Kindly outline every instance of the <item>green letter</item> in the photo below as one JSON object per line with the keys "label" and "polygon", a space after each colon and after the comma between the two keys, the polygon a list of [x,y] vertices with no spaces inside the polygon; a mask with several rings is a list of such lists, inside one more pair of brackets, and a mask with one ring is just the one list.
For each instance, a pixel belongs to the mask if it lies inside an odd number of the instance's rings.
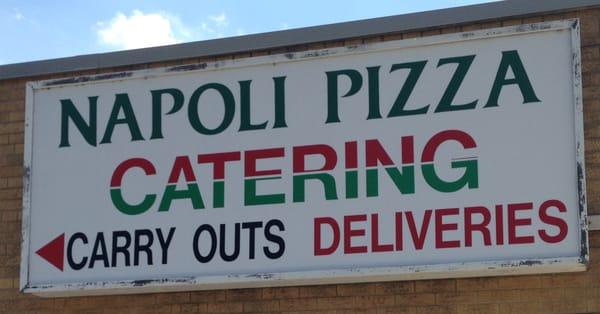
{"label": "green letter", "polygon": [[121,189],[111,189],[110,194],[113,205],[121,212],[128,215],[135,215],[143,213],[147,211],[153,204],[156,198],[156,195],[152,194],[145,196],[142,202],[136,205],[132,205],[125,202],[122,195]]}
{"label": "green letter", "polygon": [[275,120],[273,128],[282,128],[287,126],[285,119],[285,83],[286,76],[272,78],[274,79],[274,90],[275,112]]}
{"label": "green letter", "polygon": [[347,76],[350,80],[351,85],[349,91],[341,97],[348,97],[353,95],[357,93],[360,89],[362,85],[362,76],[358,71],[350,69],[346,69],[348,70],[343,70],[326,72],[327,78],[327,111],[328,111],[326,123],[340,122],[338,108],[338,78],[341,74]]}
{"label": "green letter", "polygon": [[[114,130],[114,127],[118,124],[125,124],[128,126],[131,136],[131,141],[135,141],[144,140],[142,136],[128,96],[125,92],[121,94],[116,94],[116,96],[112,111],[107,125],[105,133],[101,142],[101,144],[107,143],[111,143],[112,134]],[[119,118],[119,114],[122,110],[124,114],[124,118]]]}
{"label": "green letter", "polygon": [[293,177],[293,202],[305,202],[305,184],[307,180],[317,180],[322,182],[324,187],[325,199],[328,200],[336,200],[337,198],[335,179],[332,175],[325,173],[314,173],[316,174],[297,175]]}
{"label": "green letter", "polygon": [[168,89],[155,90],[151,91],[152,97],[152,134],[150,139],[158,139],[163,138],[162,129],[162,120],[161,116],[162,106],[162,94],[170,94],[173,98],[173,106],[171,110],[166,113],[166,115],[172,114],[178,111],[182,108],[184,101],[184,97],[183,93],[179,90],[174,88]]}
{"label": "green letter", "polygon": [[279,179],[282,177],[271,177],[269,178],[264,178],[246,179],[244,185],[244,204],[249,206],[254,205],[278,204],[285,203],[285,194],[275,194],[257,195],[256,187],[258,181]]}
{"label": "green letter", "polygon": [[168,211],[171,205],[171,202],[175,199],[184,199],[189,198],[191,201],[194,209],[204,209],[204,204],[197,184],[189,183],[186,190],[176,190],[176,186],[175,184],[167,186],[163,195],[161,202],[159,206],[159,211]]}
{"label": "green letter", "polygon": [[[188,118],[193,128],[198,132],[205,135],[212,135],[217,134],[225,130],[229,126],[233,119],[235,110],[235,101],[233,95],[229,89],[224,85],[216,83],[208,83],[195,90],[190,99],[188,109]],[[201,122],[198,115],[198,106],[199,99],[203,92],[209,89],[213,89],[219,92],[224,101],[224,106],[225,110],[223,120],[219,126],[214,129],[207,129]]]}
{"label": "green letter", "polygon": [[[511,51],[506,51],[502,52],[502,59],[488,100],[484,108],[491,107],[498,107],[498,101],[502,88],[506,85],[510,85],[517,84],[523,96],[523,103],[540,102],[534,91],[525,69],[518,53],[515,49]],[[509,67],[512,71],[514,75],[514,78],[508,80],[506,77]]]}
{"label": "green letter", "polygon": [[453,182],[447,182],[438,177],[433,164],[426,164],[422,165],[423,175],[428,184],[436,190],[442,192],[455,192],[466,186],[470,189],[474,189],[478,188],[478,179],[477,160],[465,160],[463,161],[452,161],[450,166],[454,169],[459,168],[464,168],[465,171],[462,177]]}
{"label": "green letter", "polygon": [[[393,182],[398,190],[402,194],[414,194],[415,192],[414,166],[402,166],[402,172],[400,172],[398,168],[394,167],[389,167],[385,168],[386,171],[390,178]],[[367,193],[367,197],[375,197],[379,195],[378,168],[374,168],[372,169],[367,169],[366,173]]]}
{"label": "green letter", "polygon": [[92,97],[88,97],[89,107],[89,124],[86,123],[81,115],[74,106],[73,102],[69,99],[60,100],[61,104],[61,138],[59,147],[70,147],[69,138],[68,119],[69,121],[69,117],[89,145],[96,146],[97,118],[97,102],[98,96],[94,96]]}
{"label": "green letter", "polygon": [[369,106],[369,113],[367,119],[378,119],[382,118],[380,111],[379,83],[379,72],[380,66],[373,67],[367,67],[368,77]]}
{"label": "green letter", "polygon": [[435,111],[436,112],[444,112],[462,110],[473,109],[476,107],[478,100],[466,104],[456,105],[452,105],[452,102],[458,91],[476,55],[468,55],[470,56],[453,57],[441,59],[439,60],[438,67],[445,64],[452,63],[456,63],[458,64],[453,76],[450,81]]}
{"label": "green letter", "polygon": [[250,88],[251,80],[244,81],[239,81],[240,89],[240,107],[241,118],[239,131],[246,131],[251,130],[266,129],[267,121],[260,124],[252,124],[251,120],[250,95]]}
{"label": "green letter", "polygon": [[397,97],[387,117],[405,116],[412,115],[425,114],[429,108],[429,105],[417,109],[407,110],[404,109],[408,100],[414,89],[417,83],[419,78],[423,71],[427,61],[417,61],[419,62],[414,62],[392,65],[390,72],[391,73],[399,69],[403,69],[407,68],[410,69],[408,76]]}

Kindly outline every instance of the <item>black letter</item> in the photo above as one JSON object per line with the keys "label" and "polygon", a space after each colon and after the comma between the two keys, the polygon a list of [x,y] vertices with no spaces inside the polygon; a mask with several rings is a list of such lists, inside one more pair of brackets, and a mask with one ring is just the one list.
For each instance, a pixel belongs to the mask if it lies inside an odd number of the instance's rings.
{"label": "black letter", "polygon": [[[141,251],[145,252],[147,256],[147,265],[153,265],[153,258],[152,254],[151,247],[153,243],[153,234],[151,230],[147,229],[142,229],[140,230],[135,230],[134,251],[135,251],[134,256],[134,265],[137,266],[139,265],[139,259]],[[147,240],[146,244],[140,244],[141,236],[146,236]]]}
{"label": "black letter", "polygon": [[[104,267],[109,267],[109,262],[106,250],[106,246],[103,234],[102,232],[98,232],[97,235],[92,252],[93,252],[91,257],[90,260],[89,268],[93,268],[96,260],[101,260],[103,263]],[[100,249],[101,253],[98,253],[98,249]]]}
{"label": "black letter", "polygon": [[249,259],[254,259],[255,257],[255,230],[256,228],[260,228],[262,227],[262,223],[263,222],[260,221],[256,222],[246,222],[242,223],[242,228],[245,229],[249,229]]}
{"label": "black letter", "polygon": [[[112,267],[117,267],[117,253],[122,253],[125,258],[125,266],[130,266],[130,257],[128,249],[131,243],[131,238],[129,232],[125,231],[114,231],[112,241],[112,253],[111,255]],[[122,237],[125,239],[125,243],[119,247],[118,238]]]}
{"label": "black letter", "polygon": [[263,247],[264,254],[271,259],[276,259],[280,257],[284,254],[285,248],[285,243],[283,238],[277,235],[273,234],[270,230],[272,226],[276,226],[281,231],[285,230],[283,223],[279,219],[274,219],[267,222],[264,230],[265,238],[270,241],[278,244],[279,248],[276,252],[271,252],[268,246]]}
{"label": "black letter", "polygon": [[[202,224],[196,231],[194,235],[193,243],[193,247],[194,255],[197,260],[202,263],[207,263],[212,259],[216,252],[216,246],[217,248],[216,239],[216,233],[212,227],[207,224]],[[210,236],[211,247],[209,252],[207,256],[202,256],[199,249],[198,244],[200,235],[203,231],[207,231]]]}
{"label": "black letter", "polygon": [[162,252],[162,264],[167,264],[168,253],[168,249],[176,228],[175,227],[171,227],[167,236],[166,242],[163,236],[162,231],[160,228],[156,228],[156,230],[160,246],[161,246]]}
{"label": "black letter", "polygon": [[67,249],[67,258],[69,266],[74,270],[80,270],[84,267],[87,262],[87,257],[83,257],[80,263],[76,263],[73,259],[72,253],[73,254],[72,250],[75,240],[80,239],[82,240],[83,244],[87,244],[88,242],[86,235],[80,232],[77,232],[71,236],[68,242]]}
{"label": "black letter", "polygon": [[226,250],[226,224],[220,224],[220,247],[219,245],[220,251],[220,255],[223,260],[227,262],[234,261],[238,257],[240,249],[240,223],[236,223],[234,233],[234,250],[231,255],[227,255]]}

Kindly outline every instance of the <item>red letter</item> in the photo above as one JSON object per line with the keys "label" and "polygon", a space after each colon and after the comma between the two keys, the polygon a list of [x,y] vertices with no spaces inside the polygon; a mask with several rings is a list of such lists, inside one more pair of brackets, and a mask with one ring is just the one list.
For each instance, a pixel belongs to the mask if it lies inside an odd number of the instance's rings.
{"label": "red letter", "polygon": [[396,248],[395,246],[396,251],[402,251],[403,249],[403,235],[402,216],[402,212],[396,212],[395,215],[396,229],[395,227],[396,243]]}
{"label": "red letter", "polygon": [[[340,238],[340,232],[339,227],[337,223],[333,218],[329,217],[318,217],[314,219],[314,256],[325,255],[329,255],[336,251],[339,244]],[[321,225],[326,224],[330,226],[333,232],[333,240],[331,245],[327,248],[321,247]]]}
{"label": "red letter", "polygon": [[345,168],[348,169],[354,169],[358,167],[357,157],[358,153],[357,146],[357,142],[355,141],[351,141],[353,142],[346,142],[345,145]]}
{"label": "red letter", "polygon": [[502,205],[497,205],[495,206],[496,234],[496,244],[499,245],[503,245],[504,243],[504,230]]}
{"label": "red letter", "polygon": [[424,216],[420,231],[416,231],[416,226],[412,212],[410,211],[405,212],[406,218],[407,218],[407,222],[411,235],[415,249],[420,250],[423,248],[431,217],[431,210],[425,210]]}
{"label": "red letter", "polygon": [[394,164],[390,157],[382,146],[380,142],[375,139],[370,140],[366,140],[365,144],[366,156],[366,167],[376,167],[380,163],[385,166],[389,166]]}
{"label": "red letter", "polygon": [[225,163],[229,161],[236,161],[241,159],[241,152],[228,152],[224,153],[204,154],[198,155],[198,163],[213,163],[213,180],[220,180],[224,179],[225,173]]}
{"label": "red letter", "polygon": [[372,252],[382,252],[393,251],[393,245],[391,244],[379,244],[379,237],[378,218],[378,214],[371,214],[371,231],[372,235],[371,240],[372,248]]}
{"label": "red letter", "polygon": [[365,253],[369,249],[365,246],[352,246],[351,241],[352,237],[363,236],[365,235],[365,229],[352,229],[351,223],[354,222],[367,221],[367,215],[363,214],[364,215],[353,215],[344,217],[344,254],[361,253]]}
{"label": "red letter", "polygon": [[508,204],[508,222],[509,240],[509,244],[519,244],[534,243],[534,236],[517,236],[516,232],[517,226],[527,226],[531,225],[531,218],[516,219],[516,211],[523,210],[530,210],[534,207],[532,203],[518,203],[516,204]]}
{"label": "red letter", "polygon": [[130,169],[135,167],[140,168],[144,171],[146,175],[152,175],[156,174],[156,170],[152,163],[146,159],[142,158],[132,158],[127,160],[126,160],[119,164],[115,170],[111,179],[111,183],[110,184],[111,188],[116,188],[121,186],[123,177],[125,172]]}
{"label": "red letter", "polygon": [[436,223],[435,227],[436,233],[436,248],[454,248],[460,246],[460,241],[456,240],[444,241],[443,238],[443,232],[445,231],[458,230],[458,224],[456,223],[443,224],[443,216],[454,215],[459,215],[459,208],[449,208],[447,209],[439,209],[435,211],[435,215]]}
{"label": "red letter", "polygon": [[[465,207],[465,247],[472,247],[472,235],[474,231],[478,231],[482,234],[485,246],[491,246],[491,235],[488,226],[491,220],[491,216],[490,212],[487,208],[482,206],[476,207]],[[483,216],[483,221],[478,224],[473,224],[472,219],[472,214],[479,214]]]}
{"label": "red letter", "polygon": [[422,158],[421,160],[423,163],[428,162],[433,162],[436,150],[443,143],[447,141],[452,140],[459,142],[466,149],[474,148],[477,146],[475,140],[468,134],[462,131],[458,130],[447,130],[438,133],[433,136],[427,143],[423,151]]}
{"label": "red letter", "polygon": [[555,226],[559,228],[558,234],[554,236],[550,236],[545,230],[538,230],[539,235],[542,240],[548,243],[557,243],[565,239],[567,235],[568,231],[568,226],[566,222],[561,218],[553,216],[548,215],[548,210],[551,206],[557,208],[559,212],[566,212],[567,210],[565,205],[561,201],[557,200],[547,200],[540,206],[539,215],[541,221],[547,224]]}
{"label": "red letter", "polygon": [[168,183],[177,183],[182,172],[183,172],[186,182],[192,182],[196,181],[195,175],[192,168],[190,160],[187,156],[177,156],[173,165],[169,178]]}
{"label": "red letter", "polygon": [[263,159],[280,157],[284,157],[284,148],[274,148],[270,149],[266,149],[245,151],[244,155],[245,169],[245,177],[261,176],[274,175],[279,175],[282,173],[281,169],[261,170],[256,170],[256,161],[259,159]]}
{"label": "red letter", "polygon": [[[336,166],[337,160],[337,156],[335,150],[331,147],[327,145],[321,144],[323,145],[312,145],[293,147],[293,171],[294,173],[322,171],[327,171],[331,170]],[[307,170],[305,167],[305,157],[308,155],[318,155],[316,154],[323,156],[325,160],[323,167],[319,169]]]}

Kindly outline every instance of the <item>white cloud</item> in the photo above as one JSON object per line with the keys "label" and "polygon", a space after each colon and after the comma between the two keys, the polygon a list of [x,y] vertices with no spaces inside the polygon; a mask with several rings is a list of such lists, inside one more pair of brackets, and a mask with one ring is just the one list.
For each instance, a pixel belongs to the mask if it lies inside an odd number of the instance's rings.
{"label": "white cloud", "polygon": [[224,12],[220,14],[215,16],[209,16],[209,19],[213,21],[216,25],[216,26],[223,27],[228,26],[229,24],[229,22]]}
{"label": "white cloud", "polygon": [[101,43],[110,46],[123,49],[131,49],[174,44],[182,41],[176,36],[187,37],[192,36],[189,32],[178,19],[163,13],[146,13],[135,9],[129,17],[119,11],[111,20],[106,22],[102,21],[97,23],[97,35]]}
{"label": "white cloud", "polygon": [[118,49],[131,49],[173,44],[187,41],[208,39],[236,35],[242,35],[246,33],[244,29],[239,27],[230,27],[230,21],[224,12],[217,15],[209,15],[200,19],[194,27],[184,24],[177,16],[164,12],[146,13],[139,10],[135,10],[129,15],[119,12],[110,20],[97,22],[93,29],[96,33],[99,42],[103,45]]}
{"label": "white cloud", "polygon": [[14,9],[14,11],[13,18],[18,21],[24,20],[25,18],[25,17],[18,9]]}

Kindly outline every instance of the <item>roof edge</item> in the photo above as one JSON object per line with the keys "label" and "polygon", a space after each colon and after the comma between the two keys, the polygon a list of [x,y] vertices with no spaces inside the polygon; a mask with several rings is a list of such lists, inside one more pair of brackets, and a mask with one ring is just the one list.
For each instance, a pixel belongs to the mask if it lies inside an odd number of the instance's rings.
{"label": "roof edge", "polygon": [[600,5],[600,0],[547,0],[541,1],[519,0],[508,0],[495,2],[414,13],[317,26],[202,41],[155,47],[113,52],[92,54],[61,58],[4,65],[0,65],[0,80],[96,69],[205,57],[278,48],[313,43],[339,40],[358,37],[368,37],[382,34],[406,32],[440,27],[449,25],[479,22],[508,17],[518,17],[535,14],[577,9]]}

